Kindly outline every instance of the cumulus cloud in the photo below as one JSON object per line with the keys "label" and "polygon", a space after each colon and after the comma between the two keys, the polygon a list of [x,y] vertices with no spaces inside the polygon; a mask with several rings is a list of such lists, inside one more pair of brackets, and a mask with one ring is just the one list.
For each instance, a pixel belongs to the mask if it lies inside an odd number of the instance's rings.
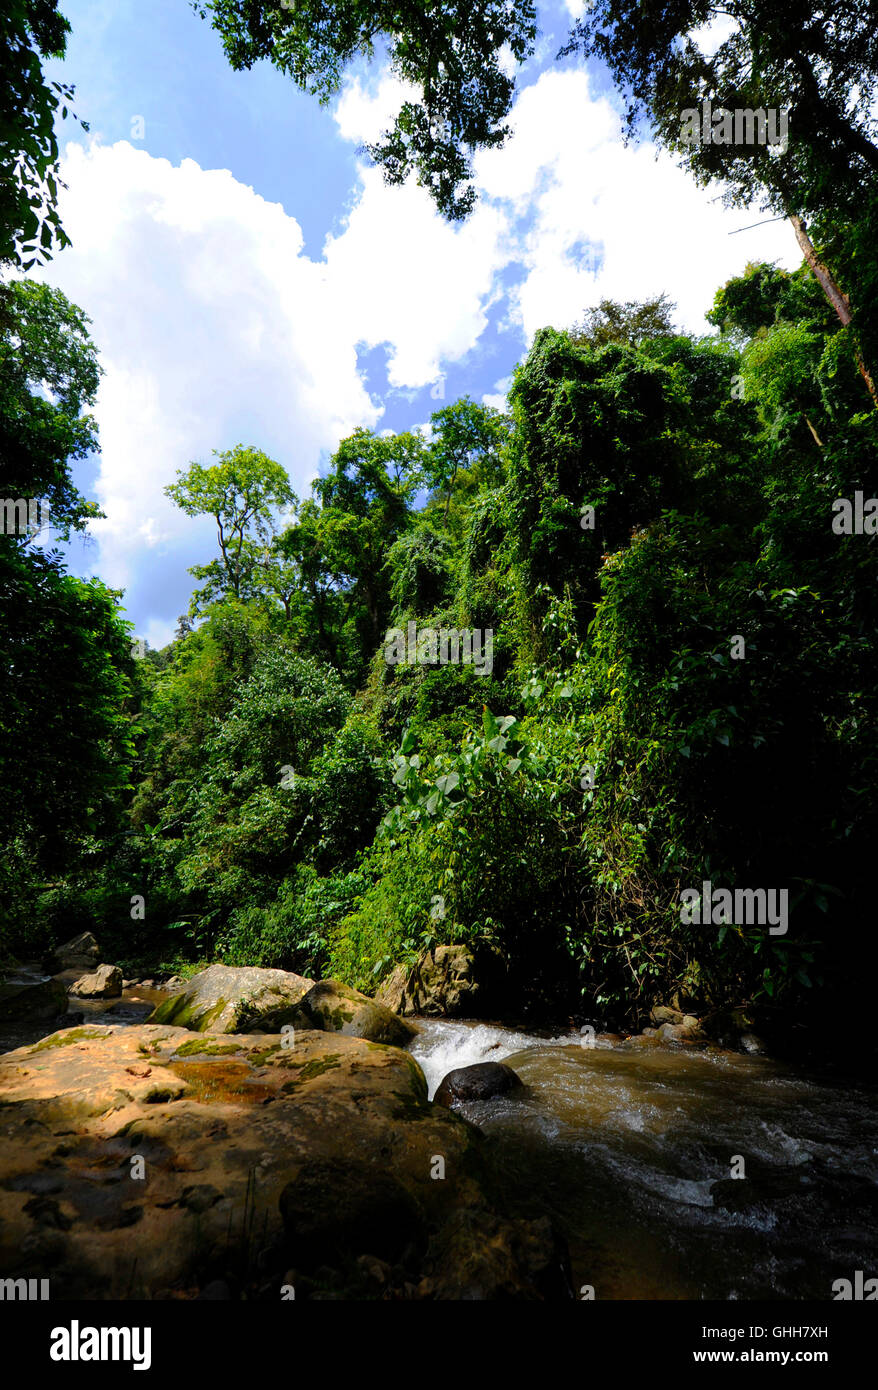
{"label": "cumulus cloud", "polygon": [[[105,370],[97,410],[103,448],[94,491],[108,518],[93,527],[98,546],[94,569],[115,586],[131,588],[153,625],[138,624],[152,641],[167,638],[189,585],[185,567],[214,553],[212,526],[187,520],[162,494],[178,468],[242,441],[256,444],[285,465],[298,492],[305,493],[322,457],[358,425],[385,429],[384,402],[370,396],[358,358],[359,350],[386,347],[388,386],[401,393],[430,387],[452,364],[475,364],[473,395],[496,383],[483,399],[499,406],[508,384],[480,358],[490,325],[507,327],[507,371],[542,324],[568,325],[602,297],[641,298],[667,290],[679,304],[682,324],[698,331],[716,287],[753,257],[799,263],[794,238],[782,225],[730,237],[727,232],[759,217],[727,212],[651,146],[621,147],[618,114],[604,97],[595,97],[584,71],[550,69],[520,93],[512,113],[513,136],[503,150],[483,152],[475,162],[481,197],[473,217],[461,227],[443,223],[423,188],[385,186],[381,171],[361,164],[346,220],[326,241],[320,260],[307,256],[295,210],[268,202],[226,170],[206,170],[187,158],[177,167],[127,143],[66,146],[62,218],[74,244],[43,273],[91,315]],[[387,74],[375,82],[349,82],[335,110],[340,135],[352,142],[375,138],[406,94]]]}
{"label": "cumulus cloud", "polygon": [[99,546],[98,570],[111,584],[126,585],[143,553],[191,535],[191,524],[163,496],[163,487],[191,458],[208,459],[212,450],[254,441],[284,464],[300,490],[314,475],[321,450],[331,448],[357,424],[376,424],[382,409],[369,396],[357,370],[356,343],[345,326],[348,312],[327,289],[325,268],[302,255],[302,230],[280,205],[268,203],[226,171],[205,171],[189,159],[177,167],[122,142],[109,147],[69,145],[65,151],[63,218],[74,245],[45,274],[90,314],[105,371],[97,404],[102,450],[95,492],[108,518],[93,527]]}
{"label": "cumulus cloud", "polygon": [[526,269],[510,293],[509,312],[528,340],[545,323],[565,327],[600,298],[639,299],[667,291],[679,306],[679,321],[690,331],[707,331],[703,316],[720,284],[741,270],[747,259],[776,259],[792,267],[800,260],[792,231],[785,223],[764,226],[738,237],[731,232],[759,219],[759,215],[726,210],[667,155],[648,143],[623,147],[619,139],[619,116],[607,99],[593,96],[585,71],[548,71],[521,94],[512,112],[513,137],[505,151],[483,151],[477,162],[478,184],[493,205],[507,208],[510,226],[509,254]]}

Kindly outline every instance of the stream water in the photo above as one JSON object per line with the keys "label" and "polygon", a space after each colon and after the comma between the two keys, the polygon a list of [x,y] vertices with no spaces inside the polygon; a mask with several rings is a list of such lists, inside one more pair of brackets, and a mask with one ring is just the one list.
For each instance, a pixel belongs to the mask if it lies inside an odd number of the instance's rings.
{"label": "stream water", "polygon": [[693,1049],[659,1044],[649,1037],[619,1038],[598,1035],[590,1048],[576,1034],[545,1038],[482,1023],[421,1020],[422,1032],[411,1048],[427,1077],[431,1097],[447,1070],[485,1060],[506,1061],[520,1075],[526,1089],[496,1099],[459,1106],[458,1111],[495,1138],[510,1203],[523,1214],[549,1213],[568,1237],[576,1296],[589,1284],[597,1299],[832,1299],[834,1279],[878,1275],[878,1114],[870,1087],[810,1076],[777,1061],[708,1047]]}

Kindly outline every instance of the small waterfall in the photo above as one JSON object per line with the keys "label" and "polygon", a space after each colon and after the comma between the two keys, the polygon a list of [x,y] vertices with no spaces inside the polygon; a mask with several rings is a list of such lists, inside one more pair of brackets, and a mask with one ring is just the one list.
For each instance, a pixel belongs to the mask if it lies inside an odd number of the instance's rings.
{"label": "small waterfall", "polygon": [[577,1033],[555,1038],[538,1037],[491,1024],[425,1019],[418,1019],[421,1030],[409,1049],[424,1072],[428,1085],[428,1095],[431,1100],[444,1076],[451,1070],[487,1061],[503,1061],[511,1055],[533,1048],[576,1045],[580,1042]]}

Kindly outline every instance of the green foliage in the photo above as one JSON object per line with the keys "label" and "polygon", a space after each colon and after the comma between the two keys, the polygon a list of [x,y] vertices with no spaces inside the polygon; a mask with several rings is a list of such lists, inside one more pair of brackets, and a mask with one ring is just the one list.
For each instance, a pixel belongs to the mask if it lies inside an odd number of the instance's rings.
{"label": "green foliage", "polygon": [[[98,508],[85,500],[71,483],[69,462],[83,458],[98,445],[96,425],[86,408],[94,404],[100,376],[96,349],[89,335],[89,318],[59,291],[43,285],[20,281],[0,286],[0,476],[5,497],[39,497],[49,503],[51,527],[65,540],[71,529],[83,530],[88,519],[102,515]],[[48,398],[43,385],[53,394]]]}
{"label": "green foliage", "polygon": [[[85,583],[67,574],[59,551],[34,547],[30,534],[0,534],[0,776],[6,791],[0,807],[0,837],[7,848],[2,873],[5,950],[41,950],[48,944],[46,926],[35,917],[35,900],[46,877],[70,873],[101,858],[102,848],[118,831],[135,751],[135,675],[128,631],[119,609],[120,595],[96,579]],[[0,460],[4,492],[49,501],[51,525],[64,537],[99,512],[73,487],[69,465],[96,445],[94,421],[82,410],[95,400],[99,371],[86,316],[60,293],[44,286],[16,283],[0,289]]]}
{"label": "green foliage", "polygon": [[426,10],[420,5],[344,0],[296,0],[295,4],[277,6],[255,0],[192,0],[193,8],[216,28],[233,69],[246,69],[265,57],[300,87],[326,102],[338,91],[345,70],[356,59],[385,49],[394,76],[417,89],[417,100],[405,100],[392,125],[368,150],[391,184],[401,183],[413,171],[444,214],[455,219],[467,215],[475,202],[474,190],[465,186],[472,173],[470,158],[475,149],[501,146],[509,130],[505,124],[515,85],[505,70],[501,50],[508,51],[518,64],[532,54],[536,33],[532,0],[443,0]]}
{"label": "green foliage", "polygon": [[655,298],[642,302],[629,301],[622,304],[606,298],[588,311],[583,321],[570,330],[570,336],[575,345],[597,350],[611,343],[620,343],[637,348],[650,339],[676,335],[671,318],[675,306],[670,303],[667,295],[663,294]]}
{"label": "green foliage", "polygon": [[4,76],[0,96],[0,261],[27,270],[37,262],[50,260],[53,251],[69,244],[57,211],[59,150],[54,124],[58,111],[66,119],[75,89],[68,85],[44,80],[41,60],[64,57],[70,25],[58,12],[56,0],[7,0],[0,12],[0,72]]}
{"label": "green foliage", "polygon": [[186,471],[179,470],[176,483],[167,486],[164,491],[188,516],[209,515],[216,521],[220,559],[191,567],[190,574],[207,582],[193,597],[190,613],[194,617],[208,604],[229,595],[239,601],[257,593],[261,580],[259,562],[274,528],[272,511],[293,505],[296,499],[284,469],[258,449],[239,445],[228,451],[213,451],[219,462],[208,467],[193,461]]}
{"label": "green foliage", "polygon": [[223,960],[232,965],[258,965],[292,970],[310,977],[320,976],[329,970],[329,944],[333,931],[366,887],[366,880],[360,872],[320,878],[312,866],[301,864],[292,877],[281,882],[274,900],[264,907],[251,906],[234,909],[219,948]]}

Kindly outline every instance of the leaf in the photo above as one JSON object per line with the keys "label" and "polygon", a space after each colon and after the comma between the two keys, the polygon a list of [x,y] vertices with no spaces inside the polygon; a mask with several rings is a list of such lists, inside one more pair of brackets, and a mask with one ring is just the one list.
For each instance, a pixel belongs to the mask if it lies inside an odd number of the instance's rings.
{"label": "leaf", "polygon": [[459,786],[460,780],[459,774],[454,770],[448,774],[436,780],[436,787],[438,791],[447,796]]}

